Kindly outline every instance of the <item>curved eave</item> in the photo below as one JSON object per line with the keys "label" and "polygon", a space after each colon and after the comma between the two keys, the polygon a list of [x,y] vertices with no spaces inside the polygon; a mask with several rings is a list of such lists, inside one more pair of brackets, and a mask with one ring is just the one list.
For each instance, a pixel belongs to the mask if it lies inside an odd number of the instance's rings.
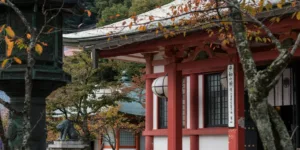
{"label": "curved eave", "polygon": [[[139,42],[147,41],[163,37],[164,36],[160,33],[155,35],[154,29],[150,29],[145,32],[133,31],[129,33],[124,33],[115,35],[115,36],[108,41],[108,37],[105,35],[98,36],[94,36],[83,38],[69,38],[65,37],[63,38],[63,42],[65,46],[79,46],[83,47],[88,46],[92,46],[95,48],[99,50],[107,50],[117,48],[121,46],[122,46]],[[259,19],[270,18],[276,16],[281,16],[284,14],[291,14],[291,13],[299,11],[300,7],[300,3],[295,7],[288,7],[280,9],[273,9],[273,10],[260,13],[255,16]],[[189,31],[189,32],[193,32],[198,31],[204,29],[202,27],[198,27]],[[123,36],[126,35],[128,39],[120,40],[120,36]],[[248,20],[250,19],[245,19]]]}

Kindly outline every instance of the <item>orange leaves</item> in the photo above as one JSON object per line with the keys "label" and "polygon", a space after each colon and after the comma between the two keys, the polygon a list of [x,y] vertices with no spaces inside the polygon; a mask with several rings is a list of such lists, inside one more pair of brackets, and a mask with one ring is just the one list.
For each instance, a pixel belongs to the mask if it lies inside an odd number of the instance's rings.
{"label": "orange leaves", "polygon": [[154,16],[150,15],[152,16],[149,16],[149,20],[152,21],[154,21]]}
{"label": "orange leaves", "polygon": [[293,1],[291,4],[292,7],[296,7],[296,1]]}
{"label": "orange leaves", "polygon": [[131,29],[133,24],[132,21],[129,25],[130,30]]}
{"label": "orange leaves", "polygon": [[5,41],[7,45],[6,54],[7,57],[10,57],[11,56],[14,45],[14,42],[6,36],[5,37]]}
{"label": "orange leaves", "polygon": [[85,11],[89,17],[91,17],[91,13],[92,14],[90,10],[85,10]]}
{"label": "orange leaves", "polygon": [[31,38],[31,34],[27,33],[26,35],[27,39],[30,39]]}
{"label": "orange leaves", "polygon": [[18,57],[13,57],[14,61],[19,64],[22,64],[21,58],[20,60]]}
{"label": "orange leaves", "polygon": [[51,33],[54,29],[53,27],[51,28],[47,31],[47,33]]}
{"label": "orange leaves", "polygon": [[144,25],[138,27],[138,31],[146,31],[147,27]]}
{"label": "orange leaves", "polygon": [[0,2],[5,3],[7,1],[3,0],[0,0]]}
{"label": "orange leaves", "polygon": [[7,26],[5,29],[6,33],[10,38],[14,38],[15,37],[15,33],[14,32],[10,26]]}
{"label": "orange leaves", "polygon": [[39,44],[36,44],[35,47],[35,51],[40,55],[41,55],[43,51],[43,47]]}
{"label": "orange leaves", "polygon": [[120,14],[116,14],[116,17],[120,17]]}

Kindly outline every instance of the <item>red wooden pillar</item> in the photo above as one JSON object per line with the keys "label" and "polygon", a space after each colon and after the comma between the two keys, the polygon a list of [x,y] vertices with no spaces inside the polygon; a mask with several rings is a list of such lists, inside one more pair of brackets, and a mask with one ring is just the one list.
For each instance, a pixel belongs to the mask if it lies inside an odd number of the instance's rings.
{"label": "red wooden pillar", "polygon": [[117,130],[116,137],[116,150],[119,150],[120,148],[120,130]]}
{"label": "red wooden pillar", "polygon": [[[190,77],[190,129],[197,129],[199,128],[198,124],[199,112],[198,108],[199,108],[198,102],[199,104],[198,97],[199,99],[198,92],[198,75],[196,74],[192,74]],[[190,137],[190,149],[193,150],[199,150],[199,136],[197,135],[193,135],[191,136]]]}
{"label": "red wooden pillar", "polygon": [[177,66],[178,65],[174,62],[167,65],[166,64],[166,68],[168,75],[168,150],[182,150],[182,72],[176,70]]}
{"label": "red wooden pillar", "polygon": [[232,150],[244,150],[245,136],[245,130],[242,124],[239,124],[239,122],[243,122],[245,118],[244,117],[244,75],[243,70],[240,63],[235,63],[234,67],[235,71],[235,128],[229,129],[228,133],[229,139],[229,149]]}
{"label": "red wooden pillar", "polygon": [[139,134],[135,134],[135,144],[136,150],[140,150],[140,135]]}
{"label": "red wooden pillar", "polygon": [[[145,131],[149,131],[153,130],[153,95],[152,88],[151,88],[153,80],[151,79],[146,79],[146,106],[145,127]],[[146,60],[146,74],[152,74],[153,72],[152,60],[152,56],[151,55],[147,55],[145,56]],[[145,150],[153,150],[153,136],[148,136],[148,134],[145,138]]]}

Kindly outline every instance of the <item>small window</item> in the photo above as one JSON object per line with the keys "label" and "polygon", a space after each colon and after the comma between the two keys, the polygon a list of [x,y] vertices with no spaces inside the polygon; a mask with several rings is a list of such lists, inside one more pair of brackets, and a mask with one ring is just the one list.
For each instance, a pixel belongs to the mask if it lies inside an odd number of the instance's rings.
{"label": "small window", "polygon": [[133,133],[125,130],[123,129],[121,130],[120,131],[120,146],[135,146],[135,137]]}
{"label": "small window", "polygon": [[166,129],[168,124],[167,110],[168,108],[167,102],[167,98],[162,98],[158,97],[159,109],[159,129]]}
{"label": "small window", "polygon": [[228,122],[228,106],[227,89],[226,89],[222,86],[220,81],[221,77],[221,74],[212,74],[210,75],[206,75],[205,78],[205,101],[206,107],[205,108],[206,114],[205,118],[206,117],[205,122],[207,127],[227,126]]}

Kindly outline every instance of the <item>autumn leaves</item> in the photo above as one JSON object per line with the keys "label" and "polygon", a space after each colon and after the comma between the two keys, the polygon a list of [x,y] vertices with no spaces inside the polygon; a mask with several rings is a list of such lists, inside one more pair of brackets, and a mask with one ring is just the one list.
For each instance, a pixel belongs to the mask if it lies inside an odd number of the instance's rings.
{"label": "autumn leaves", "polygon": [[[1,67],[4,68],[6,67],[9,62],[14,62],[18,64],[22,64],[22,60],[15,54],[13,52],[15,46],[20,50],[25,49],[23,50],[30,51],[29,46],[28,46],[32,37],[31,34],[27,33],[24,37],[17,37],[14,31],[11,27],[6,25],[2,25],[0,28],[0,32],[3,36],[4,34],[4,39],[6,46],[6,57],[2,62]],[[47,46],[47,43],[41,42],[35,44],[35,51],[40,55],[42,54],[43,50],[43,46]]]}

